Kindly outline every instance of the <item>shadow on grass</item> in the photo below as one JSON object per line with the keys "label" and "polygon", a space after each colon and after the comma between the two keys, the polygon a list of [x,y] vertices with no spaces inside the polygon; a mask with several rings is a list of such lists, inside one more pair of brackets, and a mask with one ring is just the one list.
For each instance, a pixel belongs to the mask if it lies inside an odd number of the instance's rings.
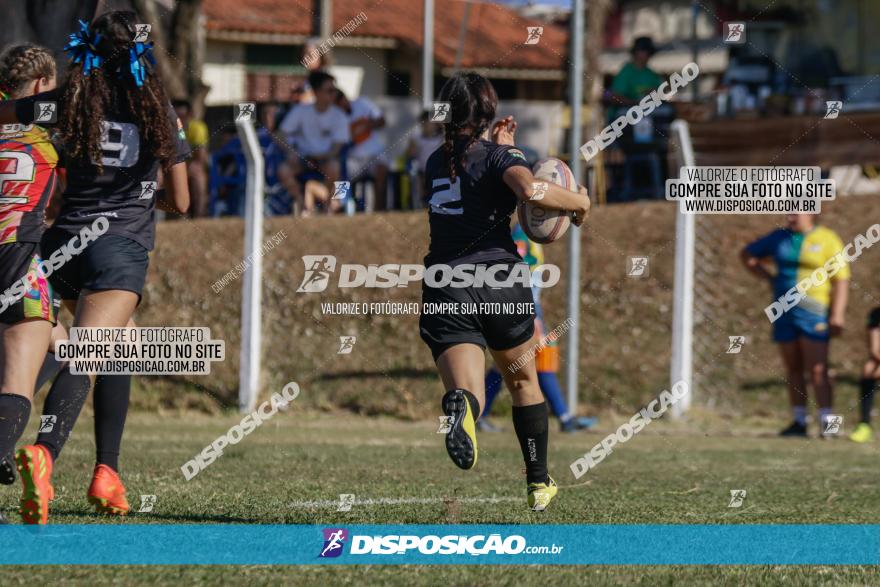
{"label": "shadow on grass", "polygon": [[399,368],[381,371],[371,371],[357,370],[323,374],[315,378],[316,381],[328,381],[355,378],[375,378],[398,377],[423,378],[429,378],[433,380],[437,375],[436,370],[432,369]]}
{"label": "shadow on grass", "polygon": [[65,509],[53,507],[50,513],[51,517],[68,516],[75,518],[87,518],[89,523],[93,521],[115,521],[133,523],[161,520],[171,522],[229,523],[238,523],[257,524],[262,520],[231,516],[204,514],[188,514],[138,513],[133,509],[125,518],[113,518],[95,513],[90,509],[86,510],[73,508]]}

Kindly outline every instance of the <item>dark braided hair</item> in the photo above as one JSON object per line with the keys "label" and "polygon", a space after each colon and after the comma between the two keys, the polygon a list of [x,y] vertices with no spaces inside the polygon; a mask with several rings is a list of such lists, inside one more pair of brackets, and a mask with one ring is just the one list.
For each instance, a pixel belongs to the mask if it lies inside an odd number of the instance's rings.
{"label": "dark braided hair", "polygon": [[[498,97],[490,81],[483,76],[473,72],[458,72],[445,83],[440,92],[439,101],[450,103],[450,121],[444,124],[444,150],[448,164],[451,181],[456,182],[456,168],[461,162],[463,155],[489,127],[495,117]],[[469,140],[463,148],[456,149],[455,141],[458,136],[468,136]]]}
{"label": "dark braided hair", "polygon": [[0,58],[0,90],[8,95],[12,99],[24,97],[28,84],[42,78],[52,79],[56,74],[56,67],[54,58],[48,49],[34,44],[25,43],[13,46],[5,50]]}
{"label": "dark braided hair", "polygon": [[82,66],[71,64],[61,92],[62,107],[58,110],[64,114],[58,125],[60,137],[73,160],[91,160],[101,170],[102,151],[101,146],[102,126],[108,110],[126,110],[133,116],[142,138],[149,152],[159,161],[168,161],[174,156],[175,148],[172,125],[168,122],[169,100],[157,72],[151,71],[140,88],[136,85],[129,71],[129,50],[133,45],[136,23],[140,22],[133,11],[113,11],[101,15],[92,22],[90,29],[102,36],[96,50],[104,60],[101,67],[93,69],[88,76],[84,75]]}

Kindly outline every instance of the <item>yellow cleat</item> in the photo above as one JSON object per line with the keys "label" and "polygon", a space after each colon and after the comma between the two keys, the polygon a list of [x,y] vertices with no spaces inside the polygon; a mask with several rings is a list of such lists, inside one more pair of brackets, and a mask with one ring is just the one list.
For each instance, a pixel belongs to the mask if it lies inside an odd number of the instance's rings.
{"label": "yellow cleat", "polygon": [[450,418],[451,427],[446,434],[445,441],[447,452],[452,460],[459,468],[467,470],[473,468],[477,461],[476,415],[463,391],[457,389],[447,392],[444,396],[442,402],[442,408],[445,415]]}
{"label": "yellow cleat", "polygon": [[544,511],[551,501],[557,494],[558,490],[557,485],[553,479],[548,477],[548,483],[528,483],[528,505],[534,511]]}
{"label": "yellow cleat", "polygon": [[853,441],[859,443],[866,443],[872,440],[873,433],[870,425],[863,422],[858,424],[856,428],[849,438]]}

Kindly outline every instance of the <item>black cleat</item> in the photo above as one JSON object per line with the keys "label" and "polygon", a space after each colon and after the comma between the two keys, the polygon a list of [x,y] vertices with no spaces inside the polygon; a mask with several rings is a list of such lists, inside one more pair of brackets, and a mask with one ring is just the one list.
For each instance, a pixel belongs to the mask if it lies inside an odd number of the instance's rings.
{"label": "black cleat", "polygon": [[795,421],[788,427],[779,432],[779,437],[800,437],[807,438],[807,429],[806,425],[799,423]]}
{"label": "black cleat", "polygon": [[8,455],[0,460],[0,484],[7,485],[12,485],[16,480],[16,468],[13,456]]}
{"label": "black cleat", "polygon": [[466,396],[462,390],[449,390],[442,399],[442,408],[445,415],[451,418],[451,426],[445,438],[447,452],[452,460],[459,468],[467,470],[475,466],[477,458],[476,424],[473,410]]}

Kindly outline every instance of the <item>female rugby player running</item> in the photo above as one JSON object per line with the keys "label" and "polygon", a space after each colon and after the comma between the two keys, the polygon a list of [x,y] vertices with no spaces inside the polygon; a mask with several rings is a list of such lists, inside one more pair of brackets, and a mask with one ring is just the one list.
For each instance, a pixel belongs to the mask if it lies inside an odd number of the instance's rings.
{"label": "female rugby player running", "polygon": [[[74,313],[73,327],[126,327],[140,300],[148,265],[148,253],[154,246],[156,192],[144,191],[145,182],[155,182],[162,166],[166,199],[182,215],[190,206],[185,161],[190,154],[183,131],[157,74],[152,71],[151,45],[133,42],[138,17],[132,12],[106,12],[89,26],[83,23],[66,48],[74,63],[59,90],[0,104],[0,123],[32,123],[37,103],[56,103],[60,151],[68,174],[59,216],[40,242],[44,259],[102,216],[108,221],[108,231],[51,274],[51,282]],[[45,522],[51,490],[51,455],[38,447],[23,447],[15,456],[23,480],[22,515],[26,522]],[[98,462],[87,496],[99,512],[123,514],[129,510],[124,488],[114,468]],[[108,413],[96,414],[96,433],[102,425],[121,433],[127,410],[127,390],[121,390],[119,400]],[[127,385],[131,378],[103,377]]]}
{"label": "female rugby player running", "polygon": [[[71,374],[67,366],[55,362],[52,341],[67,338],[65,329],[58,323],[51,331],[51,338],[45,334],[47,324],[56,321],[61,300],[46,278],[37,268],[41,258],[36,250],[43,231],[46,206],[58,184],[58,157],[45,129],[35,125],[8,124],[0,128],[0,250],[3,292],[16,283],[28,285],[13,294],[0,313],[0,324],[4,325],[0,362],[3,366],[3,388],[0,394],[0,485],[15,482],[13,448],[28,420],[34,393],[46,381],[55,378],[44,403],[43,415],[52,415],[53,425],[39,433],[37,443],[40,451],[48,450],[50,455],[57,455],[66,441],[88,393],[88,378]],[[9,47],[0,58],[0,99],[21,98],[55,87],[55,62],[49,49],[27,44]]]}
{"label": "female rugby player running", "polygon": [[[512,281],[512,275],[530,275],[511,237],[510,218],[519,200],[530,200],[535,180],[521,151],[512,147],[516,123],[509,116],[492,127],[492,142],[486,139],[496,114],[497,96],[489,80],[475,73],[458,73],[448,80],[441,90],[439,100],[450,103],[450,118],[445,124],[445,144],[428,158],[425,174],[425,192],[429,198],[430,247],[425,260],[426,274],[432,266],[472,264],[492,268],[497,282]],[[513,397],[513,421],[526,465],[528,505],[535,511],[543,511],[558,491],[547,470],[548,410],[539,387],[534,358],[518,370],[508,368],[529,352],[534,334],[534,314],[521,311],[533,301],[529,282],[496,289],[484,284],[460,288],[423,286],[422,304],[450,304],[513,303],[519,314],[422,313],[419,332],[432,353],[446,390],[441,407],[453,424],[446,436],[446,450],[457,467],[470,470],[478,461],[475,423],[484,400],[485,347],[489,348]],[[579,227],[591,207],[584,188],[578,194],[551,183],[540,204],[544,208],[573,212],[573,222]]]}
{"label": "female rugby player running", "polygon": [[[37,268],[42,259],[38,250],[44,227],[45,209],[58,183],[57,170],[58,156],[45,129],[32,124],[8,124],[0,127],[0,298],[0,323],[2,330],[0,401],[0,483],[11,484],[15,480],[11,454],[29,419],[35,385],[52,338],[52,325],[56,323],[61,300],[44,275]],[[0,59],[0,99],[16,99],[53,89],[56,84],[56,66],[50,50],[35,45],[23,44],[7,48]],[[44,405],[56,419],[52,431],[43,433],[41,441],[62,447],[88,393],[88,388],[76,387],[76,378],[58,376]],[[58,326],[62,339],[65,335],[63,327]]]}

